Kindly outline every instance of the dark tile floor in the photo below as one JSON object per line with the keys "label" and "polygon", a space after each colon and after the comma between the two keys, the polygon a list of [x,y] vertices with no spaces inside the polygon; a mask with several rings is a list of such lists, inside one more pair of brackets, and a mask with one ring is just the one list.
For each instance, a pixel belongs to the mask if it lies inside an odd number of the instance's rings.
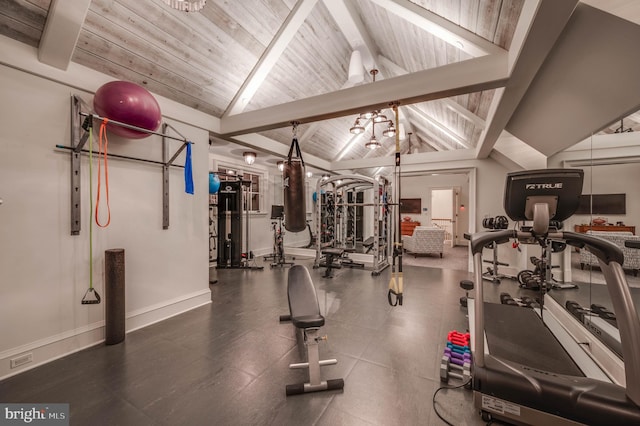
{"label": "dark tile floor", "polygon": [[[111,346],[99,345],[0,382],[0,402],[70,403],[71,425],[442,425],[432,407],[432,395],[440,385],[439,362],[449,330],[466,330],[467,320],[458,300],[462,293],[458,281],[471,276],[467,272],[443,269],[411,267],[404,268],[405,306],[390,308],[386,296],[391,269],[374,278],[367,270],[338,269],[333,279],[321,278],[323,270],[312,270],[312,260],[296,260],[309,267],[326,320],[322,333],[328,335],[328,341],[320,345],[321,358],[338,358],[338,365],[322,367],[322,378],[345,378],[344,390],[285,397],[285,385],[306,380],[305,370],[289,370],[288,364],[302,361],[294,329],[290,323],[279,323],[278,316],[287,312],[286,283],[288,268],[266,268],[262,271],[212,270],[218,282],[211,286],[213,303],[128,334],[124,343]],[[472,406],[472,395],[469,390],[457,389],[440,392],[437,400],[439,411],[454,425],[484,425]]]}

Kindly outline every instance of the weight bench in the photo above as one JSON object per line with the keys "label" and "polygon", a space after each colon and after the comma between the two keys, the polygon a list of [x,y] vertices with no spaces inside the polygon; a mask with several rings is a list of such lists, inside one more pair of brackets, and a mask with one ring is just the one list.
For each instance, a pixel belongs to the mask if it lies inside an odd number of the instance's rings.
{"label": "weight bench", "polygon": [[326,270],[323,276],[325,278],[333,278],[332,269],[341,269],[341,264],[334,264],[335,261],[341,259],[344,253],[344,249],[340,248],[326,248],[321,251],[322,254],[325,255],[325,262]]}
{"label": "weight bench", "polygon": [[342,257],[339,259],[341,260],[340,265],[345,267],[354,268],[364,268],[364,263],[352,261],[354,260],[350,258],[348,256],[349,253],[355,253],[356,250],[353,248],[345,248]]}
{"label": "weight bench", "polygon": [[318,344],[320,340],[326,340],[326,336],[318,336],[319,329],[324,325],[324,318],[320,312],[316,291],[309,273],[306,267],[301,265],[293,265],[289,271],[287,289],[290,314],[280,316],[280,321],[291,321],[296,328],[302,330],[304,334],[304,342],[307,349],[307,356],[308,362],[290,364],[288,368],[295,369],[308,368],[309,382],[305,383],[286,385],[286,396],[317,391],[343,389],[344,383],[343,378],[320,381],[320,367],[326,365],[332,365],[337,363],[337,359],[319,360]]}

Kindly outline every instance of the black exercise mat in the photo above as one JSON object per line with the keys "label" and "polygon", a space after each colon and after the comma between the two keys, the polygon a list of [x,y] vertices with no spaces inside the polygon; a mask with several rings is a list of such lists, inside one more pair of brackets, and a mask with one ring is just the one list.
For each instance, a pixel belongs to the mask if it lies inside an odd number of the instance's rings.
{"label": "black exercise mat", "polygon": [[582,372],[550,331],[542,322],[540,318],[532,309],[515,306],[485,302],[485,331],[490,353],[495,356],[515,363],[553,373],[585,377]]}

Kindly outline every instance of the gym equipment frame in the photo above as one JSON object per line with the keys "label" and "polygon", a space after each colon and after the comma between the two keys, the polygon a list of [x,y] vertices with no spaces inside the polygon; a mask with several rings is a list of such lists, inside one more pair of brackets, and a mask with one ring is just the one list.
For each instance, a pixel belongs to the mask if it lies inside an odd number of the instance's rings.
{"label": "gym equipment frame", "polygon": [[[83,148],[88,138],[89,134],[83,125],[85,120],[104,120],[104,118],[94,114],[83,112],[83,108],[90,109],[89,105],[76,95],[71,95],[71,134],[70,147],[56,144],[56,148],[71,150],[71,219],[71,235],[79,235],[81,228],[81,193],[80,189],[81,181],[81,167],[80,154],[89,152]],[[109,158],[118,158],[159,165],[163,167],[162,177],[163,181],[163,229],[169,229],[169,167],[175,167],[184,168],[184,166],[173,163],[190,142],[172,126],[166,123],[162,124],[162,133],[152,131],[113,120],[109,120],[109,124],[115,125],[150,134],[162,136],[163,161],[157,161],[116,154],[109,154]],[[183,142],[176,152],[170,155],[168,143],[169,139]],[[181,137],[176,137],[166,134],[168,128]]]}
{"label": "gym equipment frame", "polygon": [[[331,186],[334,190],[326,191],[337,195],[338,190],[348,188],[373,189],[373,203],[335,203],[334,215],[337,215],[337,208],[339,204],[343,206],[350,205],[360,205],[373,207],[373,222],[374,226],[373,235],[374,240],[373,249],[373,256],[372,275],[377,276],[386,268],[390,266],[388,260],[391,237],[391,228],[389,224],[389,214],[384,211],[390,204],[382,201],[382,196],[387,190],[387,185],[380,185],[379,181],[375,179],[356,175],[336,175],[325,180],[319,179],[316,188],[317,199],[315,213],[316,235],[322,235],[322,199],[321,195],[325,187]],[[321,238],[316,238],[316,254],[314,268],[319,268],[322,250],[327,247],[322,247]]]}

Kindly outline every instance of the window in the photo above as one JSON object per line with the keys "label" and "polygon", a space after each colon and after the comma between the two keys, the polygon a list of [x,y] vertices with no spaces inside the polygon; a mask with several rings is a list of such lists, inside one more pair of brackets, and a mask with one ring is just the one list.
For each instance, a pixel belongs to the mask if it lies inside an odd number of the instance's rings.
{"label": "window", "polygon": [[240,179],[246,184],[242,185],[246,188],[246,197],[243,201],[243,209],[252,212],[256,212],[260,211],[261,201],[262,196],[261,191],[261,181],[262,175],[237,169],[220,166],[218,168],[218,173],[221,181],[235,181]]}

